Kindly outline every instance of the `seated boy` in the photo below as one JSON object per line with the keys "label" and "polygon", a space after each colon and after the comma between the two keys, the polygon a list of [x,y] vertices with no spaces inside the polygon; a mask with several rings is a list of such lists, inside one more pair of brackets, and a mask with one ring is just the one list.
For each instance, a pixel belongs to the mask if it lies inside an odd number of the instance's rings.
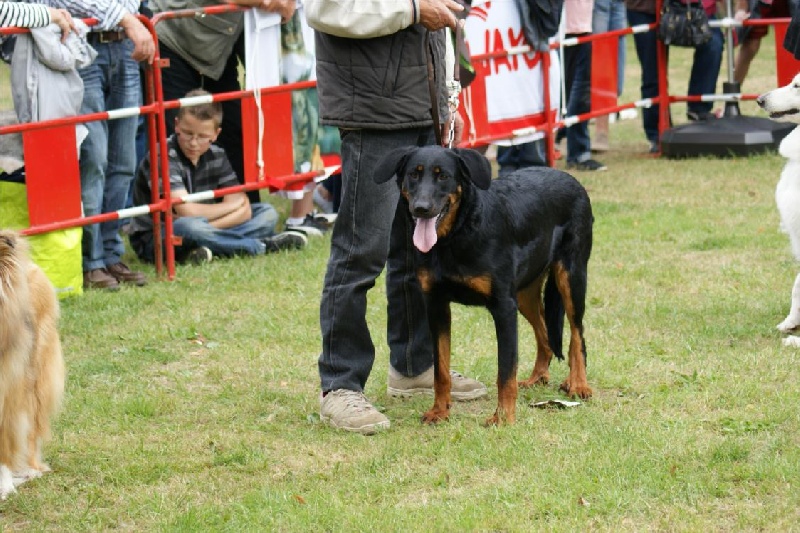
{"label": "seated boy", "polygon": [[[214,256],[257,255],[280,250],[303,248],[308,240],[302,233],[290,231],[274,234],[278,216],[275,209],[267,203],[251,204],[245,192],[236,192],[217,198],[174,205],[174,234],[182,238],[182,244],[175,248],[176,261],[208,262]],[[179,198],[188,194],[210,191],[238,185],[237,178],[223,149],[213,144],[221,130],[222,110],[220,103],[208,103],[190,107],[181,107],[175,119],[175,133],[167,139],[171,196]],[[142,261],[153,262],[155,257],[152,214],[132,218],[130,240],[137,255]],[[133,197],[135,205],[151,204],[150,158],[146,157],[139,166],[135,180]],[[210,95],[207,91],[197,89],[187,93],[187,97]]]}

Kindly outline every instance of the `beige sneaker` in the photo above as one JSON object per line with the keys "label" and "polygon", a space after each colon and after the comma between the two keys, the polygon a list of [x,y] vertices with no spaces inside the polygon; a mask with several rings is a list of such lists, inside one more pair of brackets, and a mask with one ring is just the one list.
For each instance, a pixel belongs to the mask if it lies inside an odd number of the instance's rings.
{"label": "beige sneaker", "polygon": [[[387,391],[390,396],[397,397],[407,397],[419,394],[433,394],[434,371],[433,366],[422,374],[414,377],[405,377],[390,366],[389,373]],[[455,401],[464,401],[473,400],[485,396],[487,392],[486,387],[478,381],[451,370],[451,398]]]}
{"label": "beige sneaker", "polygon": [[368,402],[363,393],[345,389],[337,389],[330,392],[320,399],[320,416],[323,421],[336,428],[368,435],[373,434],[380,430],[389,428],[390,424],[388,418],[378,411]]}

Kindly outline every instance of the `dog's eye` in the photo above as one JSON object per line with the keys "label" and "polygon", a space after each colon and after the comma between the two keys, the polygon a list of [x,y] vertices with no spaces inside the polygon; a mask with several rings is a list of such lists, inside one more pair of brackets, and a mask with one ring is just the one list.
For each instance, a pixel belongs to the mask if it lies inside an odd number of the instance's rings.
{"label": "dog's eye", "polygon": [[433,169],[433,173],[437,180],[443,181],[449,179],[449,177],[447,173],[443,172],[441,168],[437,167]]}

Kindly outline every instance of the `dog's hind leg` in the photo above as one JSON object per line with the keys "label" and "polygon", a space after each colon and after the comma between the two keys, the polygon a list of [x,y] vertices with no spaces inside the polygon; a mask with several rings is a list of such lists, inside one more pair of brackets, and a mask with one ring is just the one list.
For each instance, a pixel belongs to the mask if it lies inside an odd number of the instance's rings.
{"label": "dog's hind leg", "polygon": [[586,281],[586,271],[569,273],[561,261],[554,264],[552,271],[564,304],[566,315],[570,326],[569,361],[570,372],[567,378],[559,387],[570,396],[586,399],[592,397],[592,391],[588,384],[586,374],[586,354],[582,322],[585,309]]}
{"label": "dog's hind leg", "polygon": [[776,326],[778,330],[784,333],[789,333],[797,329],[800,324],[800,274],[798,274],[794,283],[791,295],[791,306],[789,314],[781,323]]}
{"label": "dog's hind leg", "polygon": [[542,302],[542,286],[547,276],[546,273],[538,277],[534,282],[518,291],[517,295],[518,309],[532,327],[534,332],[537,346],[537,358],[532,372],[529,378],[519,382],[519,387],[528,387],[538,384],[547,384],[549,380],[549,367],[553,356],[553,352],[550,347],[548,335],[545,323]]}

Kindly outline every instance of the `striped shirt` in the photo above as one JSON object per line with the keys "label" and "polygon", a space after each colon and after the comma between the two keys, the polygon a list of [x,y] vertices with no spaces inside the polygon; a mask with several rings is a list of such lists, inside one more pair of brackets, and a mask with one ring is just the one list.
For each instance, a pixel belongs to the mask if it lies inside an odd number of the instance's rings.
{"label": "striped shirt", "polygon": [[[189,161],[180,150],[174,133],[167,140],[170,187],[172,192],[183,190],[189,193],[205,192],[240,185],[223,148],[211,143],[208,151],[201,155],[196,166]],[[151,204],[150,170],[150,158],[148,155],[140,164],[134,182],[133,200],[135,206]],[[132,233],[147,232],[152,232],[152,215],[133,217],[131,227]],[[207,204],[222,202],[221,198],[200,201]]]}
{"label": "striped shirt", "polygon": [[138,13],[140,0],[27,0],[32,3],[43,4],[52,7],[65,9],[75,18],[94,18],[98,20],[98,24],[91,29],[98,31],[103,31],[115,29],[123,17],[129,13],[134,15]]}
{"label": "striped shirt", "polygon": [[0,4],[0,27],[14,27],[33,28],[44,27],[50,24],[51,20],[49,12],[46,6],[14,3],[3,1]]}

